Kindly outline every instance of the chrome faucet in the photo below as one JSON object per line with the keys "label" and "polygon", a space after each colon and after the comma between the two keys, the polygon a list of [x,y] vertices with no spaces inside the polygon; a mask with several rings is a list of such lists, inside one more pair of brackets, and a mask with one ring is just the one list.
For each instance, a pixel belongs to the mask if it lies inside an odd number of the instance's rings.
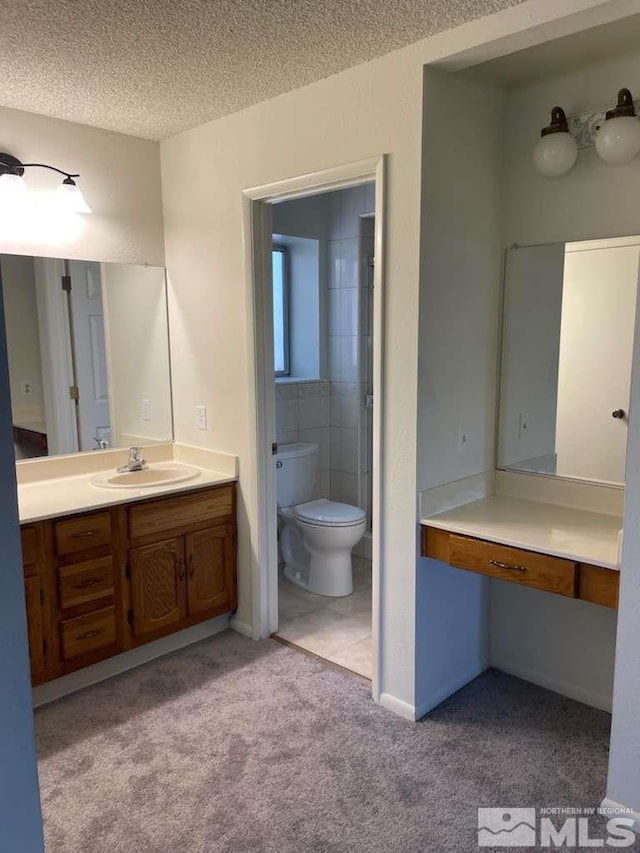
{"label": "chrome faucet", "polygon": [[118,473],[123,473],[146,470],[148,467],[147,463],[141,454],[143,449],[141,446],[131,446],[129,449],[129,459],[127,464],[118,468]]}

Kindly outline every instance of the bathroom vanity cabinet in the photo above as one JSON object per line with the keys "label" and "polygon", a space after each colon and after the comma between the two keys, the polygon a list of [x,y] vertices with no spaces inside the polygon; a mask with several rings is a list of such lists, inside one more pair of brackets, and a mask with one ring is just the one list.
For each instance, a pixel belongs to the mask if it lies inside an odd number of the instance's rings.
{"label": "bathroom vanity cabinet", "polygon": [[37,685],[234,609],[237,604],[236,571],[235,484],[224,485],[107,507],[102,510],[27,524],[21,528],[32,682]]}

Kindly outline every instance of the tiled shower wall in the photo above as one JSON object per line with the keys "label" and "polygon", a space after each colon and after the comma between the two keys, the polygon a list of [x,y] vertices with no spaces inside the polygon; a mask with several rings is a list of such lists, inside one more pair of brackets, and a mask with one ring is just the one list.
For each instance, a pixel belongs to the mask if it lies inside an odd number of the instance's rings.
{"label": "tiled shower wall", "polygon": [[329,380],[305,381],[285,380],[276,384],[276,408],[277,442],[280,446],[287,443],[304,442],[317,443],[319,447],[319,461],[316,488],[313,498],[323,497],[329,499],[331,495],[330,482],[330,384]]}
{"label": "tiled shower wall", "polygon": [[359,506],[367,511],[369,529],[371,525],[371,485],[370,481],[371,453],[369,421],[371,412],[366,406],[366,396],[371,393],[371,259],[373,255],[373,220],[371,216],[375,208],[374,185],[368,184],[331,194],[329,234],[329,365],[331,406],[330,437],[330,477],[331,499]]}
{"label": "tiled shower wall", "polygon": [[314,442],[320,446],[319,474],[314,495],[359,506],[367,512],[369,530],[371,526],[371,409],[366,407],[366,396],[372,392],[372,280],[373,236],[374,184],[368,184],[329,194],[329,275],[323,289],[328,305],[328,378],[315,381],[289,379],[276,382],[277,441],[279,445],[294,442]]}

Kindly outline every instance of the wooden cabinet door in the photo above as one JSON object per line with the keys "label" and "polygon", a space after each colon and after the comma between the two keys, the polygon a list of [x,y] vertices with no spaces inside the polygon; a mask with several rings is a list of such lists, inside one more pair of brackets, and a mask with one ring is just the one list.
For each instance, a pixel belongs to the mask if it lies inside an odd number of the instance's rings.
{"label": "wooden cabinet door", "polygon": [[186,536],[188,613],[192,615],[225,607],[232,609],[235,605],[235,575],[233,529],[231,524],[222,524]]}
{"label": "wooden cabinet door", "polygon": [[186,582],[183,537],[173,539],[131,549],[129,553],[131,576],[131,587],[133,618],[133,631],[136,636],[141,636],[180,622],[186,615]]}
{"label": "wooden cabinet door", "polygon": [[25,594],[28,629],[29,653],[30,659],[31,677],[33,682],[38,682],[44,674],[45,665],[44,656],[44,639],[43,616],[40,589],[40,580],[37,576],[25,579]]}

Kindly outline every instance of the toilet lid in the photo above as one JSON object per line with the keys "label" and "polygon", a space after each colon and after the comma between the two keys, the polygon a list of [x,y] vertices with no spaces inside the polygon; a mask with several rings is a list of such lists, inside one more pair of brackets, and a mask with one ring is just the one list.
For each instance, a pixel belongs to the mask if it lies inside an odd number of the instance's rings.
{"label": "toilet lid", "polygon": [[303,521],[321,526],[352,526],[365,520],[366,515],[364,511],[357,507],[347,504],[320,499],[299,505],[295,509],[296,517]]}

